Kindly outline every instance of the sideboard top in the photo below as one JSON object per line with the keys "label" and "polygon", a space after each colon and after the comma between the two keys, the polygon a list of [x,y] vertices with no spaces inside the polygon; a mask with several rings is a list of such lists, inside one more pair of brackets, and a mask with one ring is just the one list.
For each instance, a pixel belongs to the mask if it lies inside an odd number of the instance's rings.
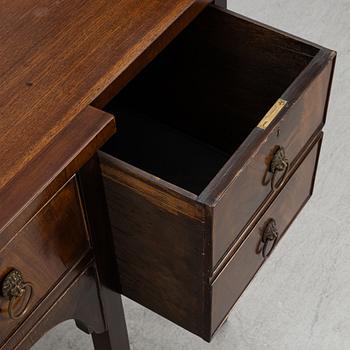
{"label": "sideboard top", "polygon": [[185,26],[184,17],[189,21],[210,1],[206,0],[62,0],[2,0],[0,10],[0,146],[0,195],[3,188],[38,156],[62,130],[112,82],[119,79],[125,81],[157,50],[152,48],[155,43],[160,47],[165,40],[163,32],[177,32],[171,29],[178,22],[183,21],[178,26]]}

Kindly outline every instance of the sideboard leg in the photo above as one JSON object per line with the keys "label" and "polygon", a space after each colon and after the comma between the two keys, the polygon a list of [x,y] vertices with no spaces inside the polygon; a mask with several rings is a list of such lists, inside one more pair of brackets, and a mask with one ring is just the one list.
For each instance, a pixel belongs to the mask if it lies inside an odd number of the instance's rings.
{"label": "sideboard leg", "polygon": [[92,337],[95,350],[107,350],[118,349],[122,349],[120,346],[119,348],[117,344],[116,347],[113,347],[110,337],[110,335],[109,331],[104,332],[106,333],[98,334],[93,334]]}
{"label": "sideboard leg", "polygon": [[106,289],[103,292],[104,311],[104,315],[106,322],[107,329],[104,333],[98,334],[92,334],[93,341],[95,350],[129,350],[129,342],[127,330],[126,326],[121,298],[119,294],[110,290]]}
{"label": "sideboard leg", "polygon": [[227,0],[216,0],[214,1],[215,5],[225,8],[227,8]]}
{"label": "sideboard leg", "polygon": [[98,275],[98,281],[103,309],[103,314],[106,326],[106,332],[99,334],[93,334],[93,341],[96,350],[129,350],[129,344],[121,297],[119,293],[120,289],[118,268],[114,250],[114,245],[105,198],[101,172],[99,164],[99,160],[96,155],[82,168],[79,174],[81,188],[91,232],[91,237],[94,248],[96,262]]}
{"label": "sideboard leg", "polygon": [[94,347],[95,350],[129,350],[129,346],[123,339],[119,339],[115,335],[113,331],[106,331],[105,333],[99,334],[93,334],[92,336]]}

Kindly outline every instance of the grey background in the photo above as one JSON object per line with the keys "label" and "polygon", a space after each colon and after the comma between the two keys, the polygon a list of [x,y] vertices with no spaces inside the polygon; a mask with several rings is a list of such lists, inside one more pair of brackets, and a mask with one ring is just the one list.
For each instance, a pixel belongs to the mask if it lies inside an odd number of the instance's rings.
{"label": "grey background", "polygon": [[[228,7],[232,10],[338,51],[339,55],[331,101],[314,196],[291,227],[288,234],[240,299],[228,320],[210,345],[159,316],[127,299],[123,299],[132,350],[178,350],[182,349],[211,350],[253,350],[258,349],[283,350],[343,350],[350,349],[350,141],[349,95],[350,89],[350,0],[258,0],[231,0]],[[69,321],[52,330],[34,346],[33,350],[93,349],[90,337],[77,330],[73,322]]]}

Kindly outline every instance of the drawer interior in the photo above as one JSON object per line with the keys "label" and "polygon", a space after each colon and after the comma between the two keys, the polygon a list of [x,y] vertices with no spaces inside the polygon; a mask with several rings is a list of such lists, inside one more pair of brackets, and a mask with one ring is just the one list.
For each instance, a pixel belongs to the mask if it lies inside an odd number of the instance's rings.
{"label": "drawer interior", "polygon": [[320,49],[226,11],[220,10],[214,7],[208,7],[150,64],[115,97],[105,106],[105,110],[116,116],[118,133],[103,147],[104,151],[126,162],[189,191],[199,195],[242,143],[276,101],[303,71]]}

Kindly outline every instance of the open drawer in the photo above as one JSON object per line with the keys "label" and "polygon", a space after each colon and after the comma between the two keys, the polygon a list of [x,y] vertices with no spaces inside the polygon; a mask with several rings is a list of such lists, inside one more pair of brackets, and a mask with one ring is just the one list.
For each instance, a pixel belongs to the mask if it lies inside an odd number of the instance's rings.
{"label": "open drawer", "polygon": [[315,172],[322,139],[322,134],[311,143],[311,149],[302,157],[301,164],[272,203],[253,226],[248,235],[243,237],[242,241],[232,253],[228,262],[212,279],[210,293],[209,297],[211,310],[211,333],[212,335],[227,316],[232,307],[256,273],[270,255],[285,232],[312,194]]}
{"label": "open drawer", "polygon": [[[203,338],[210,340],[213,330],[211,323],[210,278],[230,259],[230,252],[242,236],[282,189],[297,166],[308,142],[320,131],[324,123],[332,73],[335,59],[335,53],[216,7],[208,7],[165,49],[133,80],[105,106],[105,110],[115,115],[117,122],[117,133],[105,146],[100,154],[108,207],[116,246],[115,251],[119,265],[121,292]],[[304,177],[305,185],[300,187],[305,198],[309,195],[311,182]]]}

